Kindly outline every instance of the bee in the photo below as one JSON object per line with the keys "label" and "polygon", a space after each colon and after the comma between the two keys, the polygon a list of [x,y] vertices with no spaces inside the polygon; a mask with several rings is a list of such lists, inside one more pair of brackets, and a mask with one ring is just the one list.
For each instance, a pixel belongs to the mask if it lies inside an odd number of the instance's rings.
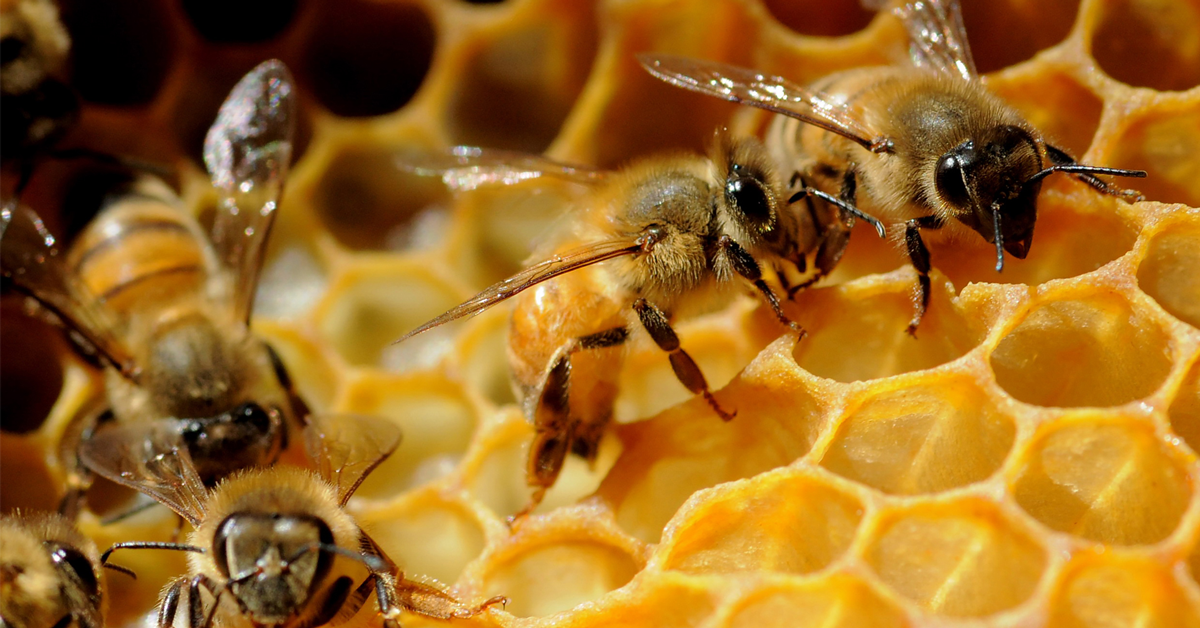
{"label": "bee", "polygon": [[573,228],[561,238],[549,256],[408,333],[400,341],[450,321],[477,313],[519,294],[507,343],[515,390],[536,432],[529,454],[525,480],[534,490],[530,503],[509,520],[514,521],[533,510],[555,482],[570,451],[593,463],[612,412],[622,347],[635,329],[642,328],[668,357],[677,379],[725,421],[735,414],[719,405],[696,363],[681,346],[670,320],[692,313],[724,295],[741,279],[755,287],[779,321],[802,336],[804,331],[784,314],[762,266],[810,272],[814,279],[830,271],[841,254],[855,216],[839,211],[800,211],[784,200],[783,187],[760,141],[717,132],[707,155],[671,154],[645,158],[614,173],[564,164],[541,157],[464,147],[436,157],[399,159],[402,167],[422,174],[439,174],[451,188],[462,190],[489,184],[508,184],[546,175],[586,185],[588,190],[573,217]]}
{"label": "bee", "polygon": [[104,583],[99,572],[99,555],[94,544],[63,517],[53,514],[44,513],[0,517],[0,625],[13,628],[102,628],[105,608]]}
{"label": "bee", "polygon": [[141,491],[171,508],[194,527],[186,543],[130,542],[116,544],[100,557],[103,564],[117,549],[165,549],[189,552],[189,575],[177,578],[165,588],[159,605],[158,627],[206,628],[212,625],[293,628],[340,624],[353,618],[373,593],[386,626],[397,627],[401,610],[439,619],[468,618],[507,600],[497,596],[476,607],[467,606],[437,587],[407,578],[343,508],[365,477],[398,447],[401,430],[387,420],[345,415],[334,417],[316,417],[304,432],[306,448],[317,471],[284,465],[244,470],[227,477],[210,490],[204,485],[182,440],[176,434],[141,440],[113,431],[98,433],[83,454],[88,465],[106,478]]}
{"label": "bee", "polygon": [[950,237],[974,231],[996,247],[996,272],[1003,270],[1005,252],[1021,260],[1028,256],[1037,215],[1037,198],[1043,178],[1057,171],[1070,174],[1098,191],[1133,203],[1142,196],[1104,182],[1095,175],[1145,177],[1146,172],[1080,164],[1064,150],[1051,144],[1015,109],[987,90],[975,70],[957,0],[916,0],[894,9],[910,35],[911,66],[861,68],[835,73],[805,88],[780,77],[713,62],[663,55],[643,55],[638,58],[651,74],[675,86],[778,113],[764,139],[777,164],[795,169],[799,197],[812,197],[814,190],[836,190],[839,199],[876,216],[903,225],[903,245],[919,276],[908,333],[914,334],[929,304],[931,259],[920,232],[941,229]]}
{"label": "bee", "polygon": [[[101,432],[111,425],[137,426],[119,432],[136,441],[176,435],[184,442],[206,486],[240,468],[273,462],[287,444],[289,426],[302,421],[307,413],[276,354],[249,330],[249,317],[265,245],[290,159],[293,116],[292,80],[279,61],[267,61],[242,78],[223,105],[205,143],[205,159],[213,184],[222,196],[209,239],[166,185],[146,176],[112,199],[64,255],[36,213],[13,200],[0,209],[0,269],[14,286],[55,316],[79,343],[104,366],[108,421],[101,421],[94,431]],[[68,496],[73,500],[82,489],[76,485]]]}

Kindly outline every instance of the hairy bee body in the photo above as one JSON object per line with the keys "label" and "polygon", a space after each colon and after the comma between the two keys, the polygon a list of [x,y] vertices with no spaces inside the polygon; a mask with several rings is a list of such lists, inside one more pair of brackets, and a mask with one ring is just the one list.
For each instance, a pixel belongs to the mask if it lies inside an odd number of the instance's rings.
{"label": "hairy bee body", "polygon": [[104,586],[99,567],[99,555],[94,544],[64,518],[49,514],[23,515],[0,517],[0,623],[13,628],[44,628],[49,627],[102,628],[105,604]]}

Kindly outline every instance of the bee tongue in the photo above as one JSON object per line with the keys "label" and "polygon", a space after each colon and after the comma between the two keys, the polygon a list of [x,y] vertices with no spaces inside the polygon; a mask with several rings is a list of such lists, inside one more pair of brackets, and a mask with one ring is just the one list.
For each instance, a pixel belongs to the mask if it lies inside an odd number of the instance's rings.
{"label": "bee tongue", "polygon": [[1019,239],[1008,238],[1004,243],[1004,250],[1017,259],[1023,259],[1027,256],[1032,240],[1032,232],[1023,238]]}

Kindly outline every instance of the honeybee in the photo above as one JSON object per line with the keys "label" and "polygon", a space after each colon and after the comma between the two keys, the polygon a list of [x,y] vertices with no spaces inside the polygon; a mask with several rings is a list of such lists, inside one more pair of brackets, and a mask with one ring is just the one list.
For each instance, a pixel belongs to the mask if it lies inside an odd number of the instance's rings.
{"label": "honeybee", "polygon": [[[0,270],[18,288],[54,315],[104,367],[108,412],[114,420],[96,426],[98,433],[113,425],[137,426],[119,432],[136,441],[175,435],[184,443],[206,486],[237,469],[273,462],[287,443],[289,427],[308,414],[274,351],[250,332],[249,319],[264,248],[290,159],[294,107],[290,74],[279,61],[267,61],[240,80],[221,108],[205,142],[205,162],[221,199],[209,240],[166,185],[147,177],[110,201],[64,256],[36,213],[16,202],[7,202],[0,213]],[[69,498],[74,499],[82,488],[74,485]]]}
{"label": "honeybee", "polygon": [[696,363],[682,347],[669,321],[676,316],[685,316],[734,287],[736,277],[753,284],[780,322],[802,335],[803,331],[785,315],[762,269],[792,268],[818,277],[830,270],[840,256],[854,217],[836,209],[799,211],[785,199],[782,184],[760,142],[718,132],[707,156],[682,154],[651,156],[613,173],[563,164],[542,157],[463,147],[437,157],[401,158],[402,167],[422,174],[440,174],[451,189],[467,189],[488,184],[508,184],[545,175],[589,186],[569,233],[558,242],[551,255],[408,333],[402,340],[455,319],[473,315],[520,293],[509,332],[508,351],[516,392],[536,432],[529,456],[525,479],[534,490],[530,503],[509,520],[514,521],[534,509],[555,482],[569,451],[592,462],[611,417],[622,346],[639,326],[665,352],[679,381],[694,394],[701,395],[716,414],[728,421],[735,413],[719,405]]}
{"label": "honeybee", "polygon": [[373,593],[386,626],[397,627],[401,610],[441,619],[470,617],[507,600],[499,596],[469,608],[441,589],[406,577],[343,508],[365,477],[395,449],[400,440],[399,428],[384,420],[346,415],[330,419],[316,418],[304,432],[306,448],[318,471],[283,465],[243,470],[227,477],[210,490],[203,483],[182,440],[175,435],[138,440],[119,433],[130,425],[98,434],[83,454],[88,465],[107,478],[139,490],[168,506],[194,526],[187,543],[117,543],[100,557],[103,564],[116,549],[166,549],[189,552],[189,575],[177,578],[163,590],[157,625],[205,628],[211,625],[294,628],[341,624],[354,616]]}
{"label": "honeybee", "polygon": [[0,516],[0,625],[11,628],[102,628],[105,608],[104,582],[99,573],[99,555],[94,544],[80,533],[63,517],[50,514]]}
{"label": "honeybee", "polygon": [[651,74],[676,86],[777,113],[765,140],[777,164],[795,168],[801,196],[821,189],[838,190],[838,197],[853,206],[859,200],[866,212],[903,225],[903,244],[919,278],[909,333],[914,334],[928,306],[930,257],[920,231],[942,229],[951,236],[974,231],[996,247],[996,272],[1002,271],[1005,252],[1024,260],[1031,245],[1037,213],[1037,198],[1043,178],[1055,172],[1068,173],[1099,191],[1130,202],[1141,200],[1140,194],[1105,183],[1094,175],[1144,177],[1146,172],[1080,164],[1064,150],[1050,144],[1019,112],[986,89],[974,68],[957,0],[916,0],[894,9],[911,36],[911,66],[859,68],[833,74],[805,88],[785,79],[719,63],[664,55],[643,55],[638,58]]}

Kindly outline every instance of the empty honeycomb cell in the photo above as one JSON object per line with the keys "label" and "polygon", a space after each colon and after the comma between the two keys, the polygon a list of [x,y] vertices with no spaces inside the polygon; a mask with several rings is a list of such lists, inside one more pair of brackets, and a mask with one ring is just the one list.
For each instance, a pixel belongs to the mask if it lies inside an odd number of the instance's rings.
{"label": "empty honeycomb cell", "polygon": [[[337,352],[350,363],[358,365],[378,365],[386,349],[404,334],[457,304],[462,296],[445,284],[444,280],[433,275],[425,264],[372,264],[364,260],[335,278],[326,297],[316,308],[318,326]],[[422,347],[410,341],[394,348],[397,353],[410,353]]]}
{"label": "empty honeycomb cell", "polygon": [[466,59],[449,104],[447,130],[453,143],[518,150],[536,153],[544,151],[554,139],[571,110],[590,72],[597,47],[597,34],[593,3],[585,0],[556,0],[541,3],[542,20],[523,27],[496,33],[474,42],[472,54]]}
{"label": "empty honeycomb cell", "polygon": [[821,579],[765,585],[747,594],[733,604],[729,618],[715,625],[724,628],[901,628],[909,626],[904,613],[857,577],[844,574],[835,574]]}
{"label": "empty honeycomb cell", "polygon": [[840,0],[833,2],[814,0],[793,1],[785,0],[764,0],[764,4],[772,16],[786,27],[803,35],[826,37],[835,37],[849,35],[865,28],[875,16],[875,12],[865,7],[863,3],[853,0]]}
{"label": "empty honeycomb cell", "polygon": [[399,447],[361,486],[356,495],[372,498],[387,498],[439,478],[455,468],[469,445],[477,423],[476,413],[460,386],[436,375],[394,376],[368,373],[350,383],[343,397],[343,409],[348,412],[383,417],[400,426],[403,435]]}
{"label": "empty honeycomb cell", "polygon": [[1179,212],[1176,219],[1167,221],[1153,233],[1138,268],[1137,277],[1139,287],[1170,314],[1194,327],[1200,328],[1200,212]]}
{"label": "empty honeycomb cell", "polygon": [[1122,545],[1147,544],[1162,541],[1177,528],[1191,499],[1190,472],[1178,452],[1156,435],[1152,422],[1136,419],[1114,419],[1095,413],[1084,413],[1047,425],[1025,449],[1011,490],[1017,502],[1025,511],[1050,528],[1099,542]]}
{"label": "empty honeycomb cell", "polygon": [[363,528],[384,551],[410,577],[430,577],[448,586],[455,583],[468,563],[476,558],[485,546],[483,527],[470,510],[458,504],[440,499],[436,492],[426,490],[413,495],[394,505],[374,510],[358,518]]}
{"label": "empty honeycomb cell", "polygon": [[414,96],[422,84],[431,64],[437,33],[423,7],[405,2],[375,2],[367,0],[349,0],[344,2],[319,4],[316,22],[319,26],[313,33],[296,73],[310,86],[320,104],[336,115],[344,117],[378,116],[397,111]]}
{"label": "empty honeycomb cell", "polygon": [[12,434],[24,434],[37,431],[46,419],[59,396],[64,383],[63,368],[59,362],[65,348],[60,340],[62,332],[46,322],[30,317],[21,306],[22,296],[12,299],[4,299],[0,314],[0,430]]}
{"label": "empty honeycomb cell", "polygon": [[[1099,125],[1104,103],[1097,95],[1064,71],[1049,72],[1044,69],[1006,73],[988,81],[988,89],[1015,107],[1043,136],[1046,142],[1064,150],[1078,159],[1088,150]],[[1061,115],[1063,111],[1072,111],[1070,116]],[[1055,8],[1063,5],[1055,4]]]}
{"label": "empty honeycomb cell", "polygon": [[1184,106],[1170,107],[1152,111],[1131,123],[1121,131],[1120,141],[1115,144],[1111,165],[1146,170],[1148,174],[1145,179],[1126,180],[1124,184],[1140,191],[1149,200],[1167,203],[1184,203],[1193,207],[1200,205],[1200,167],[1193,158],[1195,146],[1200,145],[1200,108],[1193,104],[1180,103]]}
{"label": "empty honeycomb cell", "polygon": [[279,320],[295,320],[307,315],[324,294],[328,286],[328,278],[325,269],[315,253],[307,247],[297,243],[277,244],[278,251],[271,251],[262,268],[253,304],[254,315]]}
{"label": "empty honeycomb cell", "polygon": [[1200,5],[1193,1],[1173,2],[1162,0],[1109,0],[1098,4],[1101,8],[1100,22],[1091,36],[1091,53],[1101,69],[1110,76],[1131,86],[1146,87],[1161,91],[1183,91],[1200,84]]}
{"label": "empty honeycomb cell", "polygon": [[4,491],[0,491],[0,513],[9,514],[19,509],[24,510],[56,511],[62,493],[58,479],[51,474],[41,453],[39,446],[32,441],[30,436],[22,436],[3,431],[0,435],[0,476],[8,478],[20,478],[20,482],[6,481]]}
{"label": "empty honeycomb cell", "polygon": [[507,352],[507,334],[509,327],[508,311],[494,309],[479,315],[458,339],[458,354],[460,358],[457,367],[468,387],[481,393],[490,401],[497,405],[515,404],[516,399],[511,383]]}
{"label": "empty honeycomb cell", "polygon": [[179,39],[176,31],[178,24],[165,4],[156,0],[118,0],[100,3],[83,0],[71,0],[63,3],[61,15],[72,39],[72,84],[86,101],[108,105],[144,105],[155,98],[175,63]]}
{"label": "empty honeycomb cell", "polygon": [[803,574],[823,569],[842,556],[856,536],[864,508],[856,498],[823,481],[801,475],[791,470],[781,470],[722,485],[696,498],[662,543],[668,550],[661,567],[699,575],[762,571]]}
{"label": "empty honeycomb cell", "polygon": [[1066,38],[1072,27],[1079,7],[1079,0],[1045,3],[1028,0],[1009,0],[1004,2],[962,2],[963,19],[972,53],[979,73],[989,73],[1030,59],[1042,50],[1054,46]]}
{"label": "empty honeycomb cell", "polygon": [[1046,566],[1047,555],[1039,543],[989,501],[968,498],[947,502],[918,504],[883,513],[868,541],[865,557],[871,567],[885,583],[901,594],[936,614],[955,617],[982,617],[1010,609],[1026,601],[1034,592]]}
{"label": "empty honeycomb cell", "polygon": [[802,291],[785,311],[810,333],[796,345],[795,358],[800,367],[818,376],[844,382],[868,380],[936,367],[960,357],[975,346],[982,338],[983,330],[978,328],[957,309],[943,283],[935,278],[929,307],[915,338],[905,332],[913,313],[912,295],[916,285],[916,274],[896,273],[888,276],[868,278],[841,286]]}
{"label": "empty honeycomb cell", "polygon": [[342,245],[359,250],[398,250],[435,247],[443,238],[449,219],[444,207],[450,199],[440,179],[399,171],[394,164],[396,149],[364,141],[345,147],[335,152],[323,172],[313,193],[313,202],[324,226]]}
{"label": "empty honeycomb cell", "polygon": [[821,460],[822,466],[853,481],[868,485],[890,494],[936,493],[986,479],[1003,464],[1014,442],[1016,429],[1012,418],[999,411],[974,381],[967,377],[950,375],[871,393],[857,407],[851,401],[849,414],[844,418]]}
{"label": "empty honeycomb cell", "polygon": [[572,539],[568,536],[546,542],[519,543],[516,548],[492,560],[484,577],[484,589],[487,596],[506,595],[511,599],[505,610],[518,617],[542,617],[598,600],[608,593],[626,584],[641,570],[641,564],[627,549],[604,541],[585,538]]}
{"label": "empty honeycomb cell", "polygon": [[830,391],[797,369],[787,354],[793,343],[785,337],[764,352],[716,396],[719,402],[738,411],[732,422],[722,422],[701,399],[695,399],[648,420],[615,428],[625,449],[597,493],[614,507],[619,525],[635,537],[648,542],[657,542],[667,521],[694,491],[746,477],[792,462],[809,451],[828,417],[822,401]]}
{"label": "empty honeycomb cell", "polygon": [[271,0],[255,5],[255,11],[245,11],[244,6],[234,0],[181,0],[181,7],[192,26],[206,41],[224,43],[254,43],[268,41],[278,36],[292,23],[300,4],[300,0]]}
{"label": "empty honeycomb cell", "polygon": [[1200,359],[1193,365],[1175,396],[1169,409],[1169,418],[1172,431],[1183,439],[1194,452],[1200,452]]}
{"label": "empty honeycomb cell", "polygon": [[609,628],[615,626],[626,628],[688,628],[702,625],[717,604],[719,592],[712,591],[710,584],[698,582],[693,578],[669,572],[654,577],[639,580],[635,587],[627,587],[594,604],[580,606],[568,616],[559,616],[563,623],[575,628]]}
{"label": "empty honeycomb cell", "polygon": [[1151,395],[1162,383],[1171,367],[1169,337],[1153,317],[1141,308],[1135,309],[1120,293],[1090,290],[1074,298],[1063,295],[1057,300],[1043,302],[1029,312],[997,345],[989,360],[1000,386],[1018,400],[1032,404],[1057,407],[1116,406]]}
{"label": "empty honeycomb cell", "polygon": [[1196,607],[1172,576],[1170,567],[1157,558],[1086,552],[1075,555],[1064,570],[1049,599],[1050,612],[1047,625],[1066,628],[1196,628],[1200,623]]}

